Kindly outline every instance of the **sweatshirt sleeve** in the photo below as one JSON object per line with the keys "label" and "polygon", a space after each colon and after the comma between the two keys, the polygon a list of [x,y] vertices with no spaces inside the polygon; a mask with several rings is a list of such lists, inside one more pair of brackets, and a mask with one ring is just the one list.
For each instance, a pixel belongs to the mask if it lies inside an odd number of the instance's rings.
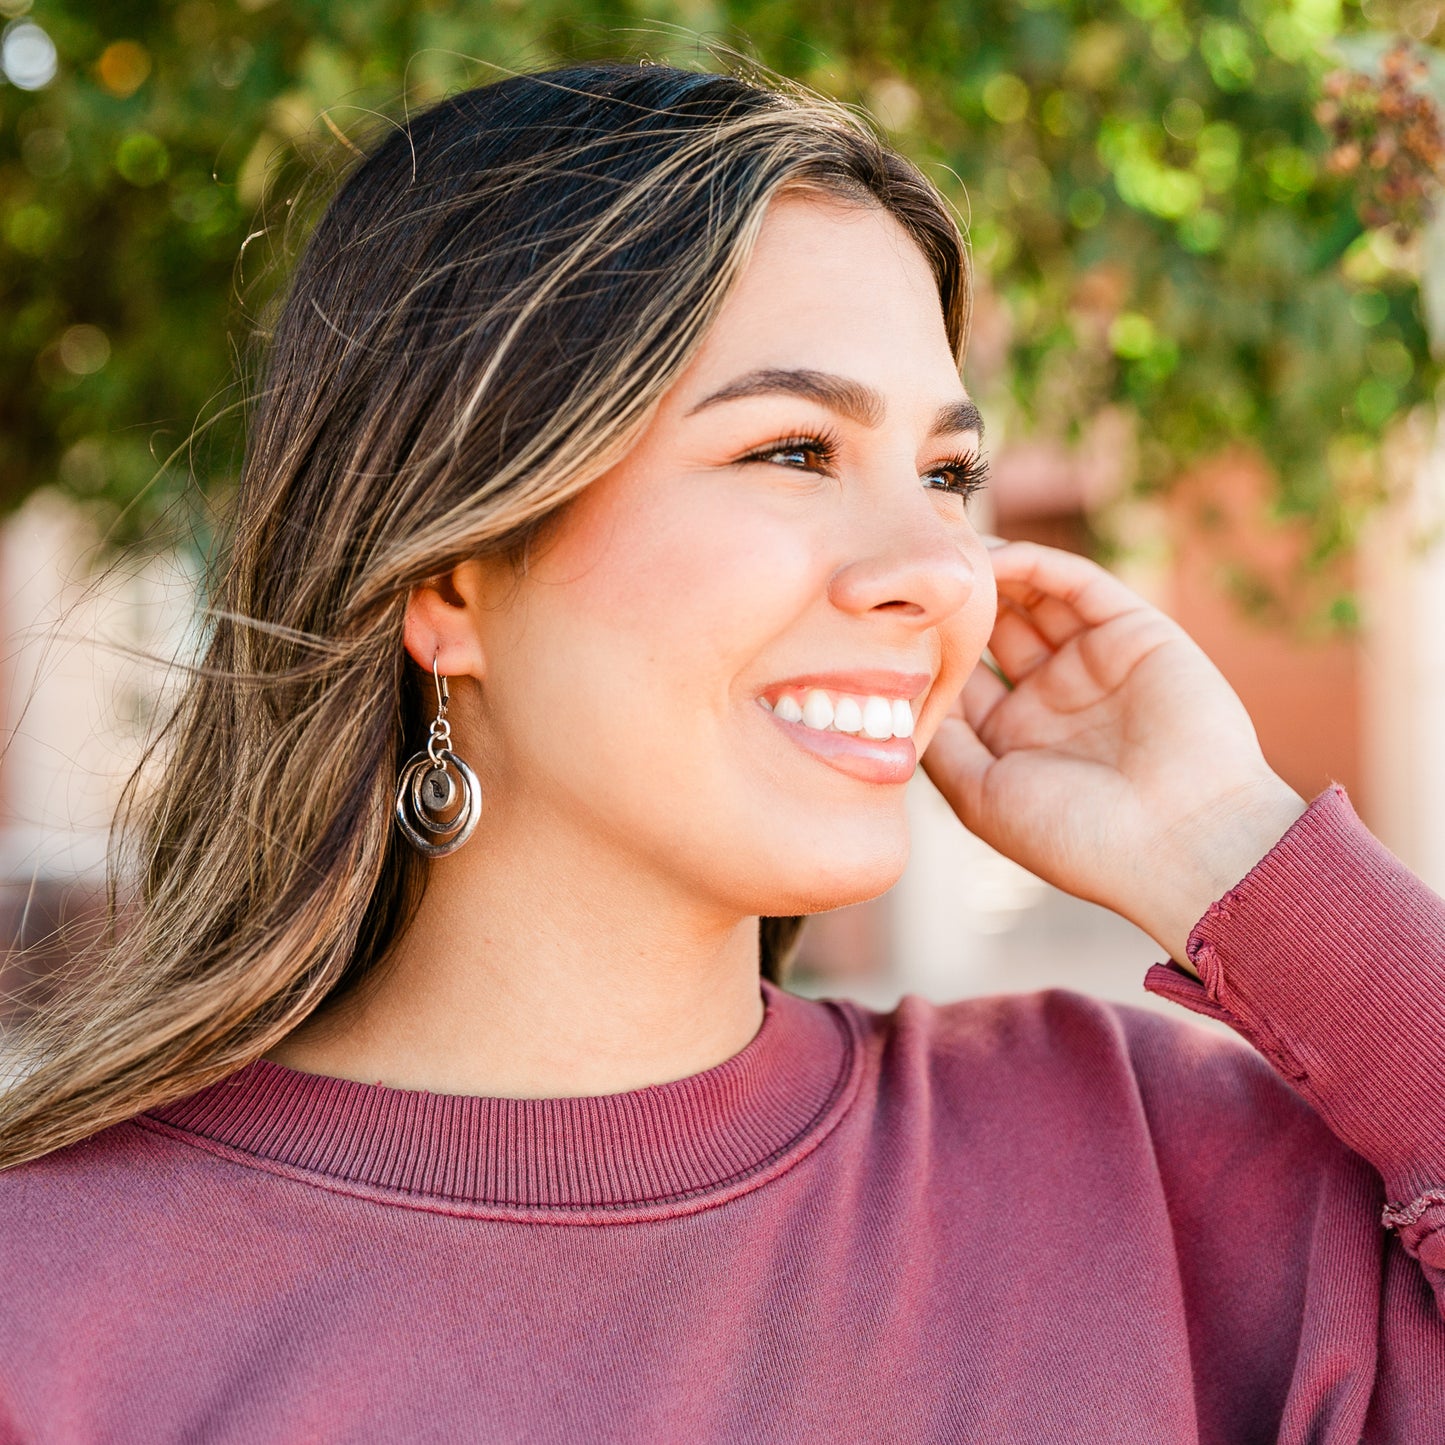
{"label": "sweatshirt sleeve", "polygon": [[1314,1109],[1334,1134],[1380,1173],[1388,1202],[1381,1219],[1421,1268],[1445,1317],[1445,903],[1363,826],[1341,785],[1331,784],[1244,879],[1211,906],[1189,934],[1186,952],[1201,976],[1197,981],[1171,961],[1150,968],[1144,987],[1199,1013],[1222,1020],[1250,1042]]}

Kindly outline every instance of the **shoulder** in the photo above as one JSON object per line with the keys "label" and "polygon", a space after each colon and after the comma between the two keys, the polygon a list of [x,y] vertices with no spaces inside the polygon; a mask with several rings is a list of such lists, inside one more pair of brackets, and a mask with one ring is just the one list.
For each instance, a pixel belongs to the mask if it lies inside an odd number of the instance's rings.
{"label": "shoulder", "polygon": [[5,1258],[5,1284],[0,1296],[0,1359],[38,1364],[52,1351],[64,1357],[68,1333],[104,1300],[124,1298],[134,1289],[135,1257],[128,1242],[145,1238],[154,1212],[148,1200],[159,1182],[150,1169],[145,1132],[125,1122],[41,1157],[0,1170],[0,1257]]}
{"label": "shoulder", "polygon": [[211,1229],[224,1229],[228,1197],[216,1188],[216,1172],[223,1162],[130,1119],[39,1158],[0,1170],[0,1256],[6,1260],[6,1305],[24,1308],[26,1299],[42,1299],[54,1305],[76,1294],[89,1297],[113,1284],[118,1288],[148,1264]]}
{"label": "shoulder", "polygon": [[1033,992],[991,995],[938,1003],[909,993],[889,1013],[851,1004],[877,1048],[906,1057],[927,1057],[932,1067],[973,1069],[984,1065],[1037,1078],[1139,1065],[1149,1072],[1192,1071],[1202,1067],[1225,1071],[1269,1067],[1243,1040],[1202,1026],[1182,1013],[1178,1018],[1150,1008],[1111,1002],[1060,987]]}
{"label": "shoulder", "polygon": [[1257,1138],[1270,1132],[1295,1137],[1312,1147],[1331,1148],[1335,1140],[1306,1102],[1244,1040],[1156,1010],[1097,999],[1064,988],[938,1003],[907,994],[890,1013],[857,1008],[870,1051],[876,1055],[880,1089],[925,1094],[941,1105],[969,1105],[991,1114],[1052,1128],[1118,1125],[1142,1130],[1156,1141],[1199,1139],[1246,1130]]}
{"label": "shoulder", "polygon": [[57,1249],[72,1252],[83,1239],[130,1210],[147,1205],[155,1190],[165,1188],[164,1144],[128,1120],[33,1160],[0,1170],[0,1241],[10,1261],[38,1250],[43,1254],[52,1240]]}
{"label": "shoulder", "polygon": [[103,1129],[82,1140],[23,1163],[0,1169],[0,1229],[11,1232],[35,1210],[43,1214],[63,1212],[66,1200],[94,1200],[98,1192],[115,1186],[143,1166],[141,1157],[146,1151],[146,1136],[132,1120]]}

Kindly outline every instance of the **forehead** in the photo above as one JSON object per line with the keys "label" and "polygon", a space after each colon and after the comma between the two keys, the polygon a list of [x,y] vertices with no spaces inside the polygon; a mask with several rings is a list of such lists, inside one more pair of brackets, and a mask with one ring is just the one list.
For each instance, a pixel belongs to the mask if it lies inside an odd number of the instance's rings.
{"label": "forehead", "polygon": [[906,299],[916,309],[942,317],[937,284],[923,252],[898,219],[882,207],[811,194],[786,193],[774,199],[767,210],[752,256],[723,310],[755,313],[781,299],[817,320],[854,318],[882,310],[874,301]]}
{"label": "forehead", "polygon": [[880,207],[809,194],[782,194],[769,205],[751,258],[676,390],[676,399],[688,405],[723,382],[753,367],[800,368],[851,375],[883,389],[921,384],[943,395],[958,391],[957,364],[950,347],[935,275],[918,244],[892,214]]}

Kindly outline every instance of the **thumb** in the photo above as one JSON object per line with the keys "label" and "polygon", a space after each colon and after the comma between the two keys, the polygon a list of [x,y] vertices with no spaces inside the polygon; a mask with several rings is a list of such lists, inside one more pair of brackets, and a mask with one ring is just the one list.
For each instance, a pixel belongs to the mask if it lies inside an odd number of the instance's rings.
{"label": "thumb", "polygon": [[986,776],[997,760],[965,720],[956,713],[951,713],[942,720],[934,737],[921,759],[924,771],[967,828],[975,832],[974,821],[980,814]]}

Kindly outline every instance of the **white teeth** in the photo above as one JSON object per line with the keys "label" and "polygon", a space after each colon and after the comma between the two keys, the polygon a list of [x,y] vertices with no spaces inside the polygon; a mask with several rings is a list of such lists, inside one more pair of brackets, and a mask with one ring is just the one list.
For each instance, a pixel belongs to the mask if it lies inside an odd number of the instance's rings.
{"label": "white teeth", "polygon": [[881,697],[871,696],[865,702],[862,715],[864,735],[875,740],[883,740],[892,737],[892,709],[889,700]]}
{"label": "white teeth", "polygon": [[810,729],[855,735],[860,733],[873,740],[912,737],[915,720],[909,702],[903,699],[891,699],[876,695],[865,697],[843,695],[834,700],[825,690],[814,688],[800,696],[783,692],[772,705],[764,697],[758,700],[784,722],[803,724]]}
{"label": "white teeth", "polygon": [[834,721],[834,707],[831,700],[825,692],[816,689],[809,692],[804,699],[802,711],[802,720],[805,725],[816,730],[828,730]]}
{"label": "white teeth", "polygon": [[849,734],[855,734],[862,730],[863,722],[862,709],[854,698],[846,696],[839,699],[834,711],[833,726],[837,732]]}

